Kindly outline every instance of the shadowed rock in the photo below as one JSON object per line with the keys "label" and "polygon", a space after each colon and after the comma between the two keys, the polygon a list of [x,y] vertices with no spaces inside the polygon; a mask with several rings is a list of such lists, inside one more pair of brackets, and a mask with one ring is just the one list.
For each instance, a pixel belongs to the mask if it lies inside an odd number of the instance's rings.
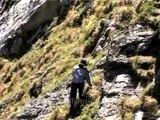
{"label": "shadowed rock", "polygon": [[[147,27],[144,27],[140,25],[135,25],[135,26],[122,30],[113,30],[112,32],[112,36],[111,40],[106,42],[105,48],[108,54],[106,54],[106,60],[104,64],[103,62],[103,69],[105,70],[104,74],[106,81],[103,81],[102,86],[102,96],[100,108],[97,115],[96,114],[95,119],[103,119],[107,120],[114,119],[119,120],[123,119],[122,112],[123,107],[122,103],[122,99],[124,99],[124,96],[129,96],[135,98],[139,100],[139,94],[142,93],[143,88],[142,88],[140,82],[141,84],[143,80],[150,80],[154,78],[154,72],[156,64],[155,59],[156,59],[156,55],[159,55],[155,52],[155,48],[157,52],[159,49],[159,47],[152,47],[150,46],[155,45],[154,40],[157,38],[153,38],[156,36],[155,32],[151,29]],[[149,71],[153,71],[150,76],[149,75]],[[147,73],[145,74],[140,74],[142,73]],[[157,45],[159,44],[158,42]],[[151,55],[153,56],[148,56]]]}

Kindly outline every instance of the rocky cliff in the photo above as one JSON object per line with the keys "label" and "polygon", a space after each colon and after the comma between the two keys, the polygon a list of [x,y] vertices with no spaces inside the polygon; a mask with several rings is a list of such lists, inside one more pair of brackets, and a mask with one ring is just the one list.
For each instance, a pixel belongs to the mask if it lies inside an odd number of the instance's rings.
{"label": "rocky cliff", "polygon": [[11,6],[11,8],[5,11],[1,14],[1,19],[0,17],[1,22],[0,29],[1,34],[0,39],[1,48],[0,52],[2,56],[10,56],[14,54],[21,54],[27,45],[30,45],[38,35],[38,34],[42,33],[46,31],[46,23],[54,20],[54,18],[59,16],[59,11],[61,4],[59,0],[49,1],[45,0],[47,1],[41,0],[43,1],[31,0],[25,0],[27,1],[20,0],[22,1],[18,1]]}
{"label": "rocky cliff", "polygon": [[[74,119],[79,120],[83,119],[88,120],[92,119],[97,120],[140,120],[144,119],[153,120],[159,119],[160,115],[158,104],[159,101],[154,98],[153,93],[154,80],[160,65],[159,60],[160,43],[159,32],[159,1],[145,0],[132,1],[120,0],[105,0],[101,1],[95,0],[42,0],[20,0],[12,2],[9,0],[0,2],[1,7],[0,26],[0,74],[0,119],[5,120],[55,120]],[[69,85],[71,77],[72,69],[79,62],[82,57],[86,57],[89,62],[89,68],[94,86],[91,90],[86,86],[84,90],[86,101],[84,105],[77,105],[73,116],[68,116],[69,108],[69,95],[70,89]],[[31,88],[38,89],[39,83],[41,87],[38,95],[33,99],[28,92]]]}

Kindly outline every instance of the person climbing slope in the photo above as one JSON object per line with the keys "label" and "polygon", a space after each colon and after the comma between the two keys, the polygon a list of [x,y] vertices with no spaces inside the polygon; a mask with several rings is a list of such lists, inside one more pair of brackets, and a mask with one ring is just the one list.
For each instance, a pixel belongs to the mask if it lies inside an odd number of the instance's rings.
{"label": "person climbing slope", "polygon": [[92,87],[92,84],[90,78],[89,72],[86,67],[87,66],[87,62],[86,59],[82,59],[80,63],[74,67],[72,75],[73,76],[71,85],[70,98],[70,112],[72,112],[74,108],[76,103],[77,91],[78,89],[79,94],[80,102],[83,102],[83,92],[85,80],[87,82],[90,87]]}

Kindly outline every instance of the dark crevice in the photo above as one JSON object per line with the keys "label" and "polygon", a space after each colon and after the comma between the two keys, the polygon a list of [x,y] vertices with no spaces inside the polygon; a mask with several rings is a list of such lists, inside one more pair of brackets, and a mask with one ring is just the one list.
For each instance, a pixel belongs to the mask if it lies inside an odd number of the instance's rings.
{"label": "dark crevice", "polygon": [[141,64],[140,67],[141,69],[148,70],[150,68],[151,64],[146,62],[145,62]]}
{"label": "dark crevice", "polygon": [[[86,45],[85,46],[83,52],[83,57],[84,57],[89,54],[93,54],[93,53],[97,46],[97,44],[101,42],[102,41],[99,41],[103,36],[105,39],[106,40],[108,33],[106,30],[107,28],[107,26],[106,26],[104,21],[101,21],[98,32],[97,31],[96,35],[93,37],[90,38],[93,39]],[[92,30],[89,34],[90,36],[93,36],[92,35],[95,31],[96,30]]]}
{"label": "dark crevice", "polygon": [[159,33],[158,31],[155,35],[156,36],[154,36],[151,38],[152,40],[147,50],[142,53],[143,55],[148,56],[146,55],[155,57],[158,55],[159,55],[160,44]]}
{"label": "dark crevice", "polygon": [[156,58],[155,71],[155,75],[157,73],[160,67],[160,43],[159,32],[156,32],[158,33],[154,36],[152,41],[149,47],[148,46],[148,50],[145,52],[150,53],[148,54]]}
{"label": "dark crevice", "polygon": [[158,73],[160,69],[160,42],[159,31],[158,31],[156,36],[152,42],[152,43],[150,47],[150,48],[154,48],[152,52],[154,53],[152,54],[156,57],[155,70],[155,84],[152,90],[152,97],[156,98],[158,102],[159,105],[160,103],[160,98],[159,97],[160,93],[159,95],[160,91],[159,77],[159,73]]}
{"label": "dark crevice", "polygon": [[137,54],[137,52],[135,51],[137,48],[138,43],[132,43],[130,44],[126,44],[125,46],[121,47],[120,53],[127,56],[128,57],[132,56]]}
{"label": "dark crevice", "polygon": [[105,95],[108,97],[106,98],[110,98],[114,96],[116,96],[120,93],[113,93]]}
{"label": "dark crevice", "polygon": [[38,117],[38,115],[32,115],[34,116],[27,115],[23,115],[21,116],[16,118],[16,119],[21,120],[21,119],[30,120],[34,119]]}
{"label": "dark crevice", "polygon": [[[83,22],[83,19],[87,16],[87,12],[91,7],[93,3],[93,1],[83,1],[83,8],[79,16],[75,17],[73,21],[73,25],[74,27],[81,26]],[[78,3],[79,2],[75,3],[78,4]]]}
{"label": "dark crevice", "polygon": [[[105,68],[106,69],[105,71],[107,72],[104,72],[105,80],[108,82],[114,82],[115,77],[116,77],[121,74],[126,74],[130,75],[131,79],[132,77],[131,82],[131,84],[136,87],[137,87],[138,83],[140,82],[142,86],[146,86],[148,82],[149,82],[147,78],[139,76],[136,71],[134,71],[132,67],[128,62],[128,64],[120,63],[122,64],[118,63],[119,64],[115,63],[111,64],[110,62],[110,65]],[[145,65],[144,67],[146,67]]]}

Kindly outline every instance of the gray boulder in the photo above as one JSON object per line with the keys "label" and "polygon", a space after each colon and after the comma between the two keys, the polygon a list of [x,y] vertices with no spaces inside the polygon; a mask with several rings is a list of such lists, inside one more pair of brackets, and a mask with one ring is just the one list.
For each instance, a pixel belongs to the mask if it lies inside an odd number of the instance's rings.
{"label": "gray boulder", "polygon": [[[0,17],[0,55],[5,56],[12,55],[12,53],[18,53],[20,48],[17,48],[17,50],[15,50],[15,46],[18,47],[23,47],[23,44],[21,43],[27,43],[27,40],[33,37],[31,36],[36,32],[39,27],[40,26],[47,23],[48,22],[52,21],[54,17],[59,17],[59,13],[61,5],[60,0],[20,0],[13,4],[12,7],[7,11],[3,12],[1,16]],[[22,41],[21,42],[17,42],[17,33],[19,34],[18,36],[21,36]],[[9,47],[6,45],[8,42],[9,41],[13,41],[10,45]],[[18,43],[18,45],[12,44],[14,43]],[[34,39],[37,37],[36,35]]]}
{"label": "gray boulder", "polygon": [[143,89],[140,85],[141,82],[142,84],[143,79],[148,80],[152,80],[153,76],[154,78],[154,73],[156,64],[155,60],[159,50],[158,44],[156,36],[156,32],[150,28],[139,25],[136,25],[129,28],[127,28],[119,30],[112,30],[110,34],[110,40],[109,40],[104,44],[106,44],[103,49],[107,53],[106,55],[106,59],[101,63],[99,62],[97,66],[101,68],[103,67],[104,71],[105,79],[102,84],[102,97],[99,111],[95,117],[95,119],[103,119],[108,120],[113,119],[120,120],[124,118],[122,118],[122,114],[123,104],[122,103],[125,96],[129,96],[132,98],[139,100],[139,98],[137,95],[138,88]]}
{"label": "gray boulder", "polygon": [[[135,76],[134,72],[133,67],[134,67],[133,62],[137,63],[136,61],[131,61],[132,58],[137,56],[137,59],[139,55],[140,57],[146,54],[149,54],[150,48],[149,47],[153,41],[153,37],[155,36],[155,32],[151,29],[146,27],[146,28],[140,25],[136,25],[136,26],[131,27],[126,30],[121,31],[117,30],[116,30],[112,33],[114,34],[112,38],[108,47],[107,46],[109,53],[108,51],[107,61],[105,69],[107,69],[107,71],[106,78],[107,76],[109,80],[113,80],[117,75],[122,74],[133,74],[130,76]],[[144,68],[140,68],[144,65],[138,65],[141,67],[138,68],[137,66],[137,69],[142,69]],[[143,61],[140,61],[142,62],[138,64],[143,64]]]}

